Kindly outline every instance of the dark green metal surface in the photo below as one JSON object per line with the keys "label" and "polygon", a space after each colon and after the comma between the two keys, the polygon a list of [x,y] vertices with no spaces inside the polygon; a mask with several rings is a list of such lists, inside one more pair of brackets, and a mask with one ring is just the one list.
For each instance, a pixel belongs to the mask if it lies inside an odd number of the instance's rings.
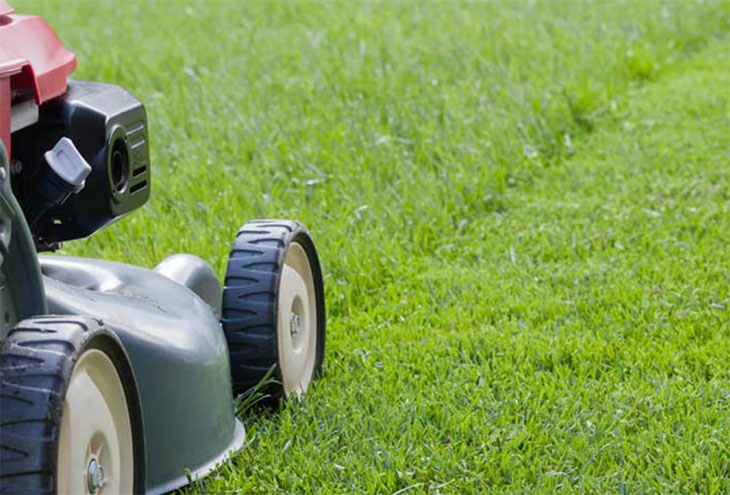
{"label": "dark green metal surface", "polygon": [[31,235],[21,209],[14,196],[11,188],[8,158],[4,144],[0,141],[0,341],[4,340],[8,332],[18,320],[32,316],[47,314],[47,309],[43,283],[34,245]]}

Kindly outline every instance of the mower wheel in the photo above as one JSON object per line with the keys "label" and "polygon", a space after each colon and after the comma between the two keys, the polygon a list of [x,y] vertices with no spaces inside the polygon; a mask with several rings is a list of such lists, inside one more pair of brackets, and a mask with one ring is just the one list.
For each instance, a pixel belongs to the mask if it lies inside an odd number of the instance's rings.
{"label": "mower wheel", "polygon": [[98,320],[72,316],[47,316],[22,321],[9,333],[0,351],[0,493],[67,494],[119,494],[142,493],[145,488],[144,440],[140,407],[135,380],[128,359],[118,338]]}
{"label": "mower wheel", "polygon": [[234,395],[238,395],[257,385],[274,366],[276,383],[269,383],[264,390],[274,399],[298,397],[306,391],[310,382],[320,373],[324,357],[325,339],[325,313],[323,280],[318,256],[311,236],[299,222],[282,220],[259,220],[246,223],[237,234],[228,263],[223,292],[222,323],[229,347]]}

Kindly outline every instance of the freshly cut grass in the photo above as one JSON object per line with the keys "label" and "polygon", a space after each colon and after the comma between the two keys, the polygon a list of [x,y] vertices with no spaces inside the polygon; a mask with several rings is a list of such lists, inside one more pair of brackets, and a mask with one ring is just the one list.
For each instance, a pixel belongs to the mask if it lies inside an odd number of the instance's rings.
{"label": "freshly cut grass", "polygon": [[327,276],[328,344],[324,375],[304,402],[287,404],[281,412],[245,416],[250,443],[239,456],[189,492],[231,493],[730,493],[730,2],[307,3],[15,1],[16,10],[43,14],[81,61],[76,77],[112,81],[128,88],[146,103],[151,129],[154,195],[148,206],[86,241],[67,244],[62,253],[102,257],[152,266],[169,253],[183,251],[201,255],[222,272],[233,233],[247,218],[296,217],[315,234]]}

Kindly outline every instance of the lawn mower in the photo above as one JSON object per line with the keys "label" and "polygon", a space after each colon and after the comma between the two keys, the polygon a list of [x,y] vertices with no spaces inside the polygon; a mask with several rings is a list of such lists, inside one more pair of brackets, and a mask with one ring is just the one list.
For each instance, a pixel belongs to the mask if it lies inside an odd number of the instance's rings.
{"label": "lawn mower", "polygon": [[152,186],[146,111],[132,94],[116,85],[68,79],[76,66],[76,56],[65,48],[47,23],[39,17],[18,15],[4,0],[0,0],[0,493],[29,493],[92,494],[165,493],[205,476],[244,445],[244,429],[234,412],[235,397],[264,381],[266,396],[276,403],[301,396],[321,371],[325,341],[325,312],[322,271],[312,237],[298,221],[262,220],[245,223],[234,238],[223,284],[205,261],[190,254],[174,254],[151,270],[110,261],[37,254],[56,250],[62,242],[87,237],[111,222],[146,203]]}

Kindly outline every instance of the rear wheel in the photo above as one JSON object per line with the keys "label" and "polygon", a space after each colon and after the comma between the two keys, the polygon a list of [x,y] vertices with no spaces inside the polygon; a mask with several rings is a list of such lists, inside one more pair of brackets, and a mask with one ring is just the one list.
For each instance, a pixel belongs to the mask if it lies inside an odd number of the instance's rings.
{"label": "rear wheel", "polygon": [[132,372],[127,358],[117,338],[96,320],[66,316],[37,318],[19,323],[3,344],[0,365],[2,376],[0,383],[0,487],[3,493],[71,493],[98,495],[140,493],[144,491],[144,455],[141,413]]}
{"label": "rear wheel", "polygon": [[260,220],[246,223],[236,236],[228,264],[223,292],[222,322],[230,350],[234,393],[239,394],[256,385],[273,366],[277,383],[268,385],[267,390],[273,397],[298,397],[306,391],[312,381],[320,372],[324,356],[325,338],[325,317],[323,281],[319,261],[313,240],[305,228],[296,221]]}

